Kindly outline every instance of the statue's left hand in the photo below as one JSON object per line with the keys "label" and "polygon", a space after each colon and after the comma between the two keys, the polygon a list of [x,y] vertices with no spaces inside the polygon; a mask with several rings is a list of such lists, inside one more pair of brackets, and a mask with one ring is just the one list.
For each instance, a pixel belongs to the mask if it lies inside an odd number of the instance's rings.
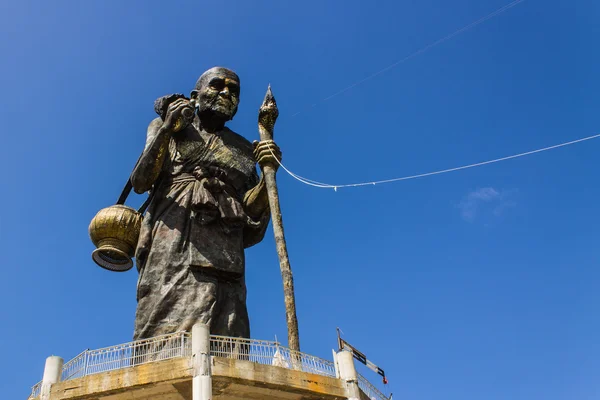
{"label": "statue's left hand", "polygon": [[254,156],[261,169],[265,166],[268,165],[272,166],[276,171],[279,166],[279,161],[281,161],[282,155],[280,148],[277,146],[273,140],[267,140],[263,141],[253,141],[254,151]]}

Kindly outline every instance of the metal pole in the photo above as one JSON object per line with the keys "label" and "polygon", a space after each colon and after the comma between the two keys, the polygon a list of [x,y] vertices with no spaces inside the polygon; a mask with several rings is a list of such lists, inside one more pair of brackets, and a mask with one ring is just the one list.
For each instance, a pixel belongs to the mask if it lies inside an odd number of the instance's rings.
{"label": "metal pole", "polygon": [[179,354],[183,357],[185,354],[185,333],[181,333],[181,354]]}
{"label": "metal pole", "polygon": [[[266,184],[272,218],[275,239],[283,283],[287,325],[288,329],[288,346],[293,351],[300,351],[298,324],[296,312],[293,277],[289,260],[284,233],[276,179],[276,170],[274,165],[265,165],[263,168],[263,176]],[[278,111],[277,106],[269,85],[265,98],[259,110],[259,121],[258,126],[261,141],[269,140],[273,140],[273,130],[275,122],[278,116]]]}

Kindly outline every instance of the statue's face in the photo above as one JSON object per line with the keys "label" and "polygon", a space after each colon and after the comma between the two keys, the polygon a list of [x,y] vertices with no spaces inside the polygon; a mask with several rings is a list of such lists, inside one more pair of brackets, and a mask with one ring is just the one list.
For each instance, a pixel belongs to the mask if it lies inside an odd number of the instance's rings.
{"label": "statue's face", "polygon": [[209,111],[217,117],[222,118],[226,121],[232,119],[236,112],[239,104],[240,86],[239,81],[228,74],[217,71],[208,75],[197,91],[192,92],[192,97],[196,100],[200,113]]}

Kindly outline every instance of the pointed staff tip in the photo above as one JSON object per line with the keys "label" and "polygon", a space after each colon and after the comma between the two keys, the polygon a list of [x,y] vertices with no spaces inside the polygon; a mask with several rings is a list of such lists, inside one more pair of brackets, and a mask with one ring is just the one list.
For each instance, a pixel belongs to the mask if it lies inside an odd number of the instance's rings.
{"label": "pointed staff tip", "polygon": [[272,91],[271,86],[269,83],[268,88],[263,101],[263,105],[267,105],[266,104],[271,102],[275,103],[275,99],[273,94]]}

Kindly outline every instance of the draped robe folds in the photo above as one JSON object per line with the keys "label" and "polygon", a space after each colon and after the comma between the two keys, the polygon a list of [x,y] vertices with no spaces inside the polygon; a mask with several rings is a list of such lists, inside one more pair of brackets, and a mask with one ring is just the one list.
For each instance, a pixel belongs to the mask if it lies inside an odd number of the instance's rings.
{"label": "draped robe folds", "polygon": [[[262,241],[269,219],[269,208],[258,218],[247,215],[242,204],[245,193],[259,183],[250,142],[227,128],[216,134],[204,132],[193,124],[171,137],[167,155],[160,175],[154,186],[154,196],[144,218],[136,251],[137,267],[139,272],[134,340],[184,330],[189,331],[195,322],[200,321],[209,325],[213,334],[249,337],[249,323],[246,307],[245,268],[244,249]],[[154,138],[148,136],[148,144]]]}

